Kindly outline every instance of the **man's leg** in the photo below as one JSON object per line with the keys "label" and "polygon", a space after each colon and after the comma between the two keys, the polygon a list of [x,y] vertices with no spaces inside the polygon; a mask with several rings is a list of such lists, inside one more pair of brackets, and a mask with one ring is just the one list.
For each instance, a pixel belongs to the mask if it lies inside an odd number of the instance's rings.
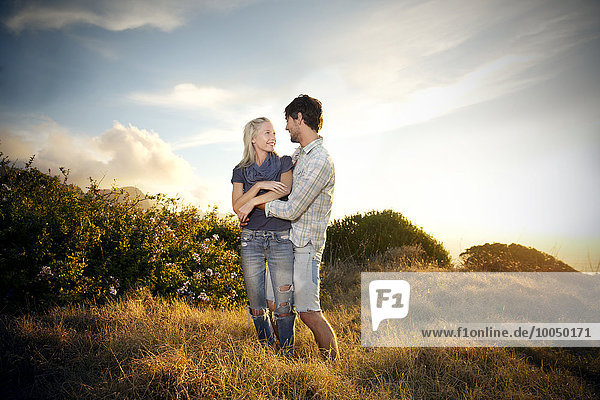
{"label": "man's leg", "polygon": [[322,353],[329,359],[335,360],[338,354],[338,348],[336,335],[331,326],[321,311],[320,304],[319,288],[320,282],[319,272],[322,252],[314,249],[313,245],[309,242],[305,247],[295,247],[294,252],[294,285],[295,289],[294,298],[294,302],[301,319],[312,331],[318,346]]}
{"label": "man's leg", "polygon": [[309,311],[305,312],[300,312],[300,318],[312,331],[320,351],[327,359],[336,360],[338,353],[338,347],[336,334],[331,326],[321,311]]}

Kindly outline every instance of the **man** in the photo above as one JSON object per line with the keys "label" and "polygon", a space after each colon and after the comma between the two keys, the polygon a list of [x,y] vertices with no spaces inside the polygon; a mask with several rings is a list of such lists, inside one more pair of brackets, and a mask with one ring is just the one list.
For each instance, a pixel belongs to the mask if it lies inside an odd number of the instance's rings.
{"label": "man", "polygon": [[287,201],[276,200],[264,204],[265,212],[268,217],[276,217],[292,221],[290,238],[294,246],[294,304],[301,319],[312,331],[319,349],[334,361],[338,353],[337,338],[331,326],[321,311],[319,293],[319,269],[325,244],[326,232],[331,213],[335,180],[334,165],[329,153],[323,146],[323,139],[318,133],[322,126],[322,105],[318,100],[306,95],[300,95],[285,108],[285,115],[287,122],[286,129],[290,134],[291,141],[300,144],[300,148],[296,151],[297,160],[293,173],[292,190]]}

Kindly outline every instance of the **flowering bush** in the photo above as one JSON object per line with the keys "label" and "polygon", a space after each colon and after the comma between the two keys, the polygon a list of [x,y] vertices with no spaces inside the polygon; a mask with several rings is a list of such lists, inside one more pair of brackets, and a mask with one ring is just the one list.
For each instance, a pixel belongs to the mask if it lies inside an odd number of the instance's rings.
{"label": "flowering bush", "polygon": [[244,302],[245,294],[237,247],[239,239],[239,227],[233,218],[219,216],[216,208],[204,214],[192,207],[180,207],[177,200],[160,195],[153,197],[156,206],[147,210],[136,207],[137,199],[117,200],[99,189],[95,181],[91,180],[88,192],[67,183],[69,172],[61,168],[62,178],[43,173],[32,166],[33,158],[22,168],[16,168],[5,156],[0,162],[0,289],[0,301],[10,304],[34,303],[39,304],[65,303],[85,299],[101,299],[114,297],[137,288],[146,287],[155,293],[168,297],[179,296],[198,303],[221,307]]}

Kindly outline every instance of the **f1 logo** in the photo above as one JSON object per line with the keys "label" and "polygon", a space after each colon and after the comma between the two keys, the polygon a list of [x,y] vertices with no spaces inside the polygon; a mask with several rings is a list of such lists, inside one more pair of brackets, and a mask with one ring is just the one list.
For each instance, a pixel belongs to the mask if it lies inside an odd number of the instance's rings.
{"label": "f1 logo", "polygon": [[383,320],[388,319],[400,319],[404,318],[408,315],[410,294],[410,285],[407,281],[401,280],[375,280],[369,283],[369,293],[371,314],[372,330],[376,331]]}

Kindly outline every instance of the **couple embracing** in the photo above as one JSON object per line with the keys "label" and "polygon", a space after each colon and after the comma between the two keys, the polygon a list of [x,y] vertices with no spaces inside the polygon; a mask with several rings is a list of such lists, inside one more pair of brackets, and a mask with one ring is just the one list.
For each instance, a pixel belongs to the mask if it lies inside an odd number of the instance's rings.
{"label": "couple embracing", "polygon": [[[244,129],[244,147],[243,160],[233,169],[233,208],[243,226],[241,237],[241,260],[250,311],[260,342],[274,344],[277,335],[283,354],[293,355],[295,321],[297,313],[312,332],[319,348],[329,359],[336,359],[338,351],[336,335],[320,309],[319,286],[319,269],[325,244],[326,230],[331,214],[335,177],[332,159],[323,145],[323,139],[318,133],[322,125],[322,106],[318,100],[306,95],[299,95],[285,109],[286,129],[290,134],[291,141],[300,145],[293,155],[280,157],[273,151],[276,140],[273,126],[267,118],[257,118],[247,123]],[[275,316],[272,324],[269,312]]]}

